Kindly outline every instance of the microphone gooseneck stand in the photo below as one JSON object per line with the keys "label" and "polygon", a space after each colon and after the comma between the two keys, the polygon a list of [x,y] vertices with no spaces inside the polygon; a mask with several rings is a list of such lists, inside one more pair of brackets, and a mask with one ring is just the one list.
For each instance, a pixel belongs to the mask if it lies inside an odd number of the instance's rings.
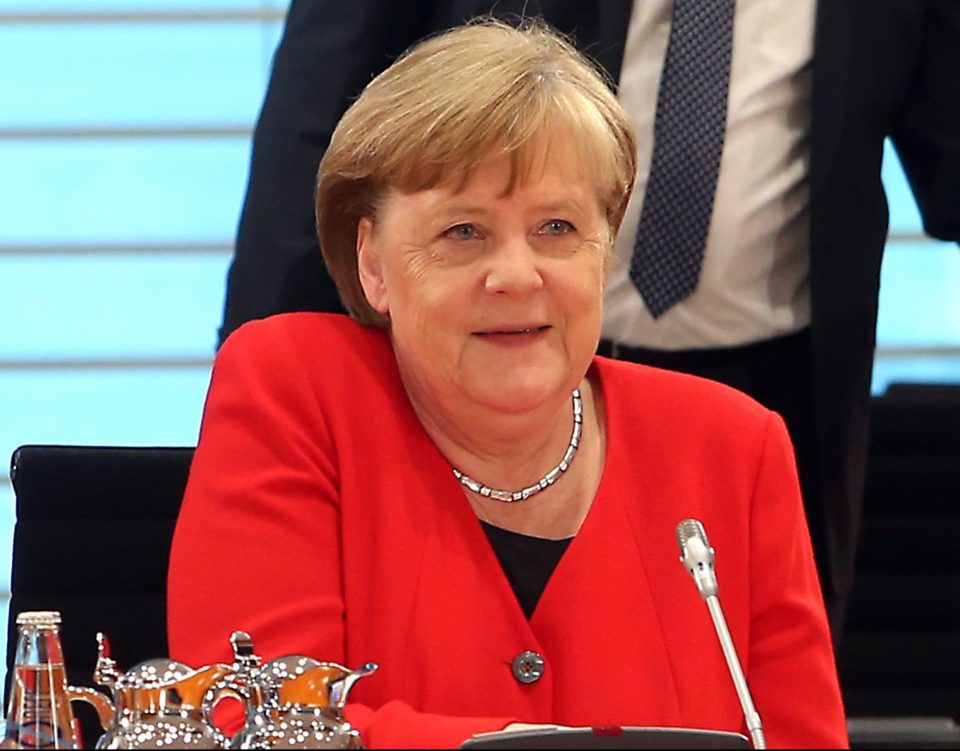
{"label": "microphone gooseneck stand", "polygon": [[713,564],[715,552],[709,545],[703,524],[695,519],[686,519],[677,524],[676,535],[681,554],[680,560],[693,578],[701,597],[706,603],[739,700],[745,717],[745,723],[755,749],[767,749],[760,716],[755,709],[747,683],[719,602],[717,581]]}

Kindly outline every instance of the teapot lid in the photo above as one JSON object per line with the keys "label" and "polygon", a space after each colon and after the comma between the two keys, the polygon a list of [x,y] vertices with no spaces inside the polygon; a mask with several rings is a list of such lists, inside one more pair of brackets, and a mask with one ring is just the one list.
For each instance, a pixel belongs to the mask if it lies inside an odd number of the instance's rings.
{"label": "teapot lid", "polygon": [[155,658],[137,664],[125,673],[118,681],[118,687],[129,688],[155,688],[178,682],[197,671],[183,663],[167,658]]}
{"label": "teapot lid", "polygon": [[[303,655],[295,654],[281,656],[271,660],[262,666],[262,673],[268,674],[271,678],[279,680],[293,679],[312,669],[324,664],[317,660]],[[346,672],[346,668],[341,668]]]}

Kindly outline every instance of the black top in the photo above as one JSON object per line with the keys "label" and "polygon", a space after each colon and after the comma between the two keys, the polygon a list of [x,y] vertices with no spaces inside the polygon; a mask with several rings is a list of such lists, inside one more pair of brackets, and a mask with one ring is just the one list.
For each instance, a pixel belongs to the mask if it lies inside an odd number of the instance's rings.
{"label": "black top", "polygon": [[550,577],[573,538],[554,540],[535,537],[513,532],[481,521],[482,526],[505,573],[514,591],[516,597],[527,619],[530,619]]}

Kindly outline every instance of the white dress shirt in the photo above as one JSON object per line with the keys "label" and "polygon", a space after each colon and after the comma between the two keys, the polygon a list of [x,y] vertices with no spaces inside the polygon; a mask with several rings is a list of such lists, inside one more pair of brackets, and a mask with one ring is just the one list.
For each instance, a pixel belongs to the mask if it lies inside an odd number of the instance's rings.
{"label": "white dress shirt", "polygon": [[617,240],[605,298],[603,337],[626,345],[668,350],[735,346],[794,332],[809,324],[809,122],[815,0],[736,0],[726,133],[711,222],[699,284],[692,294],[654,321],[628,275],[651,159],[658,87],[669,35],[672,0],[637,0],[632,8],[618,95],[630,118],[639,141],[637,184]]}

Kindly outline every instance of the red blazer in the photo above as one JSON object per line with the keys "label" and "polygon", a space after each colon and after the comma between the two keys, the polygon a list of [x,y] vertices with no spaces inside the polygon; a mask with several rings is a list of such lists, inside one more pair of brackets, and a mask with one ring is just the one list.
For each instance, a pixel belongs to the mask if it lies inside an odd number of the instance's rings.
{"label": "red blazer", "polygon": [[[173,657],[197,665],[229,658],[228,635],[237,628],[249,631],[264,658],[297,652],[355,667],[370,660],[380,663],[380,672],[356,684],[347,713],[371,747],[456,746],[473,733],[501,728],[513,720],[578,725],[608,724],[692,727],[744,732],[741,710],[704,603],[680,563],[673,529],[681,518],[702,519],[716,552],[722,604],[771,747],[845,746],[845,725],[831,647],[799,495],[792,453],[781,419],[736,391],[701,379],[597,357],[591,371],[602,389],[607,419],[607,454],[601,484],[586,520],[554,572],[529,623],[447,461],[422,429],[404,393],[387,336],[341,317],[307,313],[284,315],[249,324],[230,337],[216,360],[198,447],[173,544],[169,582],[169,635]],[[510,663],[525,649],[541,654],[547,665],[540,681],[522,685],[513,676]]]}

